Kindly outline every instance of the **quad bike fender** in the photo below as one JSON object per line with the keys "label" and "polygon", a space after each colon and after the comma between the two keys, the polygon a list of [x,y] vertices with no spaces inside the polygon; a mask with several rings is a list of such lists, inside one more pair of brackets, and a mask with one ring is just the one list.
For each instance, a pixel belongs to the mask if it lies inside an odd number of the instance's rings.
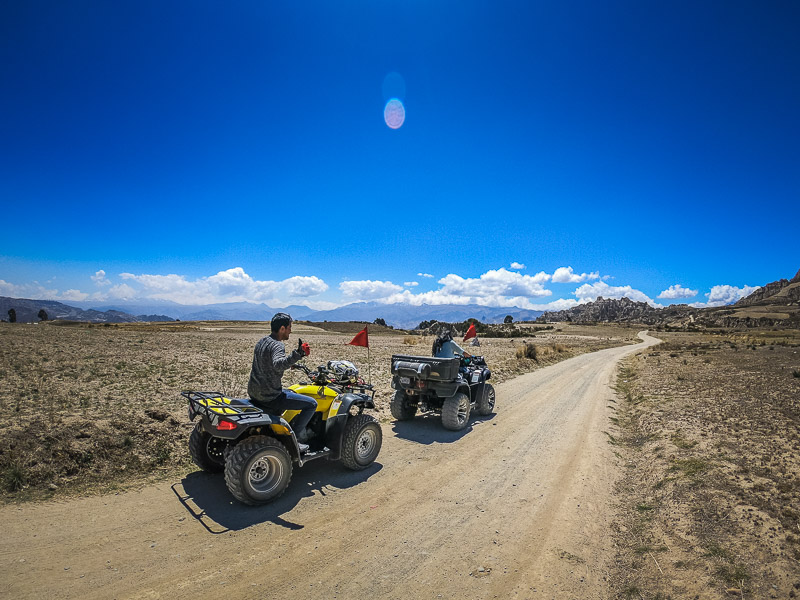
{"label": "quad bike fender", "polygon": [[[239,439],[244,434],[254,428],[269,427],[274,424],[279,423],[280,417],[263,413],[257,415],[249,416],[245,419],[237,418],[226,418],[222,416],[214,414],[210,417],[205,415],[201,415],[202,428],[212,436],[232,441]],[[237,426],[232,429],[220,428],[221,422],[229,423],[233,423]]]}
{"label": "quad bike fender", "polygon": [[477,403],[483,396],[486,383],[484,382],[474,386],[468,391],[466,392],[470,397],[470,401],[473,403]]}
{"label": "quad bike fender", "polygon": [[338,396],[331,406],[326,423],[325,437],[327,446],[331,451],[329,458],[333,460],[338,460],[341,456],[342,441],[350,410],[353,406],[360,407],[362,410],[367,408],[374,409],[375,407],[373,399],[368,395],[364,394],[350,393],[346,393]]}
{"label": "quad bike fender", "polygon": [[434,383],[430,386],[430,390],[434,392],[440,398],[449,398],[460,392],[464,392],[468,393],[468,386],[462,382],[458,381],[443,383]]}

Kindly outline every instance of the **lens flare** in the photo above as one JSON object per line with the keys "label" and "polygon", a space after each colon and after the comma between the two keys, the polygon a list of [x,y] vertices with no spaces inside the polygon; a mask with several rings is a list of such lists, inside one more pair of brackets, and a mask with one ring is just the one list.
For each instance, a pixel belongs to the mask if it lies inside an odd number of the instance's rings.
{"label": "lens flare", "polygon": [[392,98],[387,103],[384,110],[384,119],[388,127],[394,129],[398,129],[403,125],[405,118],[405,110],[401,101],[396,98]]}

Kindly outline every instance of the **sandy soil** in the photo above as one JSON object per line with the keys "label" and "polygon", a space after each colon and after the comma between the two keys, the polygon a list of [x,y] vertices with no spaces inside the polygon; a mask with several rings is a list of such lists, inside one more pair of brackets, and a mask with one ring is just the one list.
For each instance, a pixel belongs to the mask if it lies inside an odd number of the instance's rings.
{"label": "sandy soil", "polygon": [[800,330],[753,330],[734,332],[667,332],[654,334],[665,339],[661,345],[621,361],[617,384],[619,395],[612,433],[626,468],[616,494],[621,507],[615,538],[619,552],[612,574],[612,587],[620,598],[793,599],[800,595]]}
{"label": "sandy soil", "polygon": [[[610,500],[616,473],[606,432],[616,361],[645,347],[641,344],[585,354],[498,385],[496,415],[475,420],[462,432],[446,432],[434,416],[383,425],[385,443],[376,463],[365,472],[353,473],[336,464],[316,462],[296,470],[288,491],[279,501],[265,507],[245,507],[232,500],[221,477],[194,472],[182,479],[120,494],[0,508],[5,533],[0,539],[0,597],[13,598],[197,598],[221,595],[239,598],[606,598],[606,568],[612,557]],[[643,334],[646,346],[658,342]]]}

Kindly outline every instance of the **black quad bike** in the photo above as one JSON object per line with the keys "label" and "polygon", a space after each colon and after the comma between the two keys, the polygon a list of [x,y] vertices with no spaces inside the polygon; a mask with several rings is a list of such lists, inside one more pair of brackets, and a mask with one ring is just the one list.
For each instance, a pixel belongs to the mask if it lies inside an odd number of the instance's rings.
{"label": "black quad bike", "polygon": [[472,410],[483,416],[491,414],[495,406],[495,390],[487,381],[492,375],[483,357],[438,358],[402,355],[393,355],[391,360],[392,388],[396,390],[390,404],[391,415],[399,421],[412,419],[418,411],[431,411],[440,412],[443,426],[451,430],[460,430],[466,427]]}
{"label": "black quad bike", "polygon": [[364,413],[364,409],[374,409],[374,389],[359,378],[357,369],[346,361],[332,361],[313,372],[304,365],[292,366],[306,374],[311,382],[290,386],[291,390],[314,398],[319,405],[308,427],[313,433],[306,441],[310,450],[302,454],[290,422],[300,413],[295,410],[277,414],[269,414],[246,399],[231,399],[218,392],[204,391],[184,391],[180,393],[188,400],[188,412],[190,420],[200,417],[189,439],[189,448],[192,459],[202,470],[212,473],[223,472],[228,489],[237,500],[250,505],[264,504],[281,496],[290,482],[293,464],[300,466],[317,459],[339,460],[350,470],[363,470],[374,462],[382,446],[382,431],[375,416]]}

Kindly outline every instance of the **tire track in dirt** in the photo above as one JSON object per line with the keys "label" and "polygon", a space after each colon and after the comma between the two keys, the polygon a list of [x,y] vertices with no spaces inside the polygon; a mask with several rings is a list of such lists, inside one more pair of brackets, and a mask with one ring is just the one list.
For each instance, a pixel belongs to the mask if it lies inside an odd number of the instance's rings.
{"label": "tire track in dirt", "polygon": [[219,476],[187,476],[176,491],[201,484],[209,488],[192,499],[226,533],[213,535],[188,513],[167,484],[120,495],[0,509],[8,528],[0,544],[0,595],[18,598],[194,598],[220,594],[246,598],[296,597],[313,598],[469,598],[557,596],[568,593],[586,598],[603,597],[602,566],[608,543],[604,536],[612,474],[608,447],[603,433],[610,380],[618,358],[645,347],[641,344],[582,355],[497,386],[498,412],[489,419],[475,420],[465,432],[447,432],[433,416],[384,426],[384,446],[376,466],[360,474],[347,473],[338,465],[312,463],[297,471],[285,496],[270,507],[243,507],[229,499]]}

